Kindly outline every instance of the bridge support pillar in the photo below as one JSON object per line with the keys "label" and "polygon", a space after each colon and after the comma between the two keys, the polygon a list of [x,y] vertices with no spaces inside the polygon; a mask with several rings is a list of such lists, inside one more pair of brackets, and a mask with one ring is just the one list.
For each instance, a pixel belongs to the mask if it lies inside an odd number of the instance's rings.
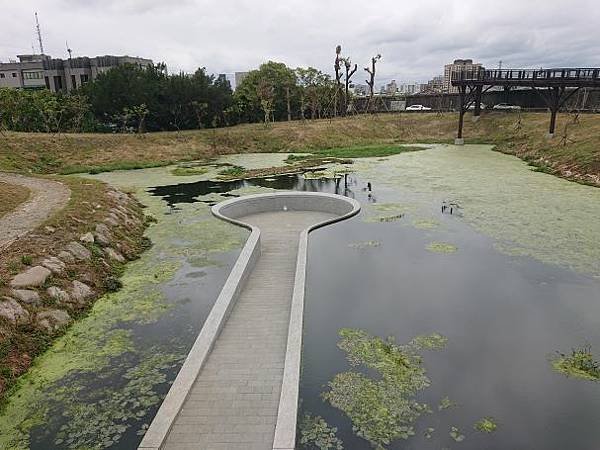
{"label": "bridge support pillar", "polygon": [[481,102],[482,96],[483,86],[477,86],[475,90],[475,98],[474,111],[473,115],[474,117],[474,121],[477,121],[481,114]]}
{"label": "bridge support pillar", "polygon": [[463,131],[465,108],[466,86],[459,86],[459,116],[458,129],[457,136],[455,140],[455,145],[463,145],[464,143],[463,135]]}

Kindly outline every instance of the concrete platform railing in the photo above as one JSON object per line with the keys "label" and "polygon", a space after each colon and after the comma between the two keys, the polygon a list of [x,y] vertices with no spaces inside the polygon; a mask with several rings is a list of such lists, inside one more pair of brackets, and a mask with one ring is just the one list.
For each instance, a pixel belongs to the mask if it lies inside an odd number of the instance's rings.
{"label": "concrete platform railing", "polygon": [[295,450],[301,362],[305,283],[309,232],[313,230],[355,216],[360,210],[360,204],[353,199],[333,194],[308,192],[278,192],[274,193],[250,195],[225,201],[212,207],[212,213],[218,218],[248,229],[251,233],[184,363],[138,448],[146,450],[158,450],[162,448],[172,426],[220,333],[237,301],[260,255],[260,229],[243,221],[244,216],[266,212],[287,211],[313,211],[333,214],[332,218],[312,225],[301,233],[299,242],[286,349],[284,372],[273,446],[274,450]]}

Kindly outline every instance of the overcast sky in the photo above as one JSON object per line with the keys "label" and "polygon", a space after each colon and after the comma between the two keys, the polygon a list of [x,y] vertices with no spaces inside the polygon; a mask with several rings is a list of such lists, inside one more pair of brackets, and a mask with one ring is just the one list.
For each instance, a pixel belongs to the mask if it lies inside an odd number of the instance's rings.
{"label": "overcast sky", "polygon": [[[56,57],[67,57],[65,40],[73,50],[75,55],[129,54],[166,62],[170,71],[192,71],[204,65],[211,73],[246,71],[267,60],[281,61],[293,67],[310,65],[330,73],[336,44],[362,68],[367,65],[371,56],[381,52],[377,85],[395,78],[399,82],[424,81],[442,72],[444,64],[456,58],[471,58],[489,67],[496,67],[501,59],[504,67],[600,66],[600,0],[359,0],[278,0],[0,0],[0,60],[5,61],[22,53],[30,53],[32,44],[38,49],[33,12],[39,14],[46,53]],[[353,81],[360,82],[365,78],[361,69]]]}

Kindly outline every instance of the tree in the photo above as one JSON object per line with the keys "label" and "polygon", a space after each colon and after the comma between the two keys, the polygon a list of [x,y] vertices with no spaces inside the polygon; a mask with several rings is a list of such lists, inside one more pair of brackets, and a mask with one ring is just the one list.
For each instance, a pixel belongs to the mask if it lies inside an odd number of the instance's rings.
{"label": "tree", "polygon": [[324,107],[334,90],[334,85],[330,76],[312,67],[306,68],[296,68],[296,74],[299,85],[302,105],[304,110],[306,106],[310,109],[311,119],[320,118]]}
{"label": "tree", "polygon": [[265,79],[260,79],[257,88],[257,96],[260,102],[264,115],[264,123],[266,127],[270,123],[273,110],[274,93],[274,89],[272,85],[269,80]]}
{"label": "tree", "polygon": [[335,78],[335,83],[334,100],[333,98],[334,106],[334,116],[337,116],[338,100],[338,96],[341,88],[342,66],[341,66],[343,59],[341,55],[342,48],[341,45],[336,45],[336,56],[334,64]]}
{"label": "tree", "polygon": [[270,61],[263,64],[256,70],[250,71],[234,92],[234,101],[238,109],[241,119],[250,122],[262,121],[264,114],[263,102],[265,98],[259,98],[258,92],[267,85],[272,88],[272,115],[274,120],[284,120],[288,115],[288,97],[290,105],[290,110],[296,110],[300,102],[300,97],[294,70],[281,63]]}
{"label": "tree", "polygon": [[367,113],[373,106],[374,87],[376,71],[376,63],[381,59],[381,55],[379,54],[371,58],[371,67],[365,67],[364,69],[369,75],[369,80],[366,80],[366,82],[369,87],[369,97],[366,108]]}
{"label": "tree", "polygon": [[352,63],[350,57],[343,58],[345,70],[345,80],[344,103],[344,111],[343,115],[346,115],[347,113],[349,101],[349,86],[351,78],[357,70],[357,63],[352,68]]}

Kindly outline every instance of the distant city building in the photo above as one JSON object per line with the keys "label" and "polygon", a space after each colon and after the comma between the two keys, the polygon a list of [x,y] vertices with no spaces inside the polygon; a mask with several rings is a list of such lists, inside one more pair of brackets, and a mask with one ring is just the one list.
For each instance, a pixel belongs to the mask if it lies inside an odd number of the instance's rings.
{"label": "distant city building", "polygon": [[355,95],[360,96],[365,96],[370,94],[370,89],[368,85],[364,84],[354,84],[353,87],[353,91]]}
{"label": "distant city building", "polygon": [[109,55],[93,57],[80,57],[65,59],[58,59],[52,58],[48,55],[38,54],[30,54],[28,55],[18,55],[19,61],[13,61],[6,63],[0,63],[0,87],[31,89],[41,89],[46,88],[54,92],[64,91],[68,92],[79,87],[84,84],[97,78],[99,74],[118,66],[126,64],[134,64],[142,66],[149,66],[153,64],[152,60],[137,57],[123,56],[113,56]]}
{"label": "distant city building", "polygon": [[421,87],[421,92],[434,93],[441,93],[444,88],[444,75],[439,75],[434,77]]}
{"label": "distant city building", "polygon": [[235,84],[234,89],[238,87],[246,77],[247,76],[249,72],[235,72],[234,75],[234,82]]}
{"label": "distant city building", "polygon": [[385,93],[389,95],[393,95],[397,93],[398,89],[398,88],[397,84],[395,80],[393,80],[385,86]]}
{"label": "distant city building", "polygon": [[458,87],[452,86],[451,82],[452,74],[463,71],[468,71],[477,69],[483,66],[479,63],[473,63],[473,59],[456,59],[452,64],[448,64],[444,66],[444,71],[443,92],[448,93],[458,93]]}

